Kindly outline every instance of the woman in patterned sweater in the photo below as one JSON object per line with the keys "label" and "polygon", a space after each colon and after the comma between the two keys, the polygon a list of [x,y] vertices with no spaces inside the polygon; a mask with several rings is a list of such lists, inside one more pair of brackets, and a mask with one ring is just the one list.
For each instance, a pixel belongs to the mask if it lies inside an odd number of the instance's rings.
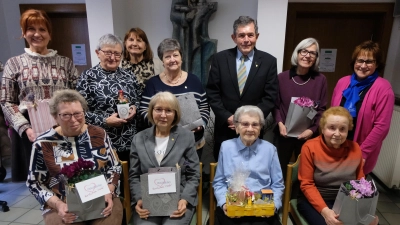
{"label": "woman in patterned sweater", "polygon": [[73,63],[69,58],[58,55],[57,51],[46,48],[51,39],[52,29],[49,18],[44,11],[31,9],[26,11],[21,15],[20,24],[23,36],[30,48],[25,48],[25,53],[11,58],[6,62],[1,83],[2,83],[0,98],[1,106],[5,117],[12,129],[11,139],[12,147],[12,181],[21,181],[26,180],[32,146],[32,142],[37,138],[32,128],[27,111],[27,105],[43,99],[50,99],[56,90],[69,89],[75,89],[78,72]]}
{"label": "woman in patterned sweater", "polygon": [[[129,152],[133,136],[136,134],[136,122],[133,118],[136,114],[136,110],[139,106],[139,100],[140,92],[138,88],[138,83],[136,77],[132,73],[118,67],[123,53],[123,44],[120,38],[111,34],[106,34],[99,39],[99,43],[96,49],[96,54],[100,60],[99,64],[83,72],[80,77],[77,84],[77,90],[81,93],[88,103],[89,110],[86,113],[86,121],[90,124],[99,126],[105,129],[118,153],[119,158],[124,161],[129,161]],[[129,101],[130,107],[128,118],[124,119],[119,118],[117,113],[118,95],[120,90],[122,90],[125,98]]]}

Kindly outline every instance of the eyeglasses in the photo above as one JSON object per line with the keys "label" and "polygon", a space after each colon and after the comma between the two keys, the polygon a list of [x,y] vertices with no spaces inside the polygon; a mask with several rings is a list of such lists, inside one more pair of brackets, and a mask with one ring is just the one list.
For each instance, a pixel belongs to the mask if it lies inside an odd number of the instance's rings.
{"label": "eyeglasses", "polygon": [[155,109],[153,109],[155,113],[160,114],[162,114],[164,111],[166,115],[170,115],[174,114],[175,111],[171,109],[153,108]]}
{"label": "eyeglasses", "polygon": [[100,49],[101,50],[98,50],[103,52],[105,56],[110,57],[113,55],[116,57],[114,58],[120,58],[122,55],[122,53],[120,52],[104,51]]}
{"label": "eyeglasses", "polygon": [[318,52],[313,51],[309,51],[305,49],[302,49],[297,52],[299,53],[303,56],[307,56],[308,53],[310,56],[310,57],[314,57],[318,56]]}
{"label": "eyeglasses", "polygon": [[77,112],[72,114],[57,114],[60,116],[61,120],[65,121],[69,121],[72,117],[73,115],[74,117],[74,118],[78,120],[83,118],[84,114],[84,113],[82,110],[81,112]]}
{"label": "eyeglasses", "polygon": [[356,64],[360,65],[364,65],[362,64],[366,63],[366,65],[371,65],[375,63],[377,61],[375,60],[368,60],[370,59],[365,60],[361,59],[357,59],[356,62]]}
{"label": "eyeglasses", "polygon": [[258,129],[260,127],[260,123],[256,123],[242,122],[236,121],[236,123],[239,123],[242,127],[247,128],[251,126],[255,129]]}

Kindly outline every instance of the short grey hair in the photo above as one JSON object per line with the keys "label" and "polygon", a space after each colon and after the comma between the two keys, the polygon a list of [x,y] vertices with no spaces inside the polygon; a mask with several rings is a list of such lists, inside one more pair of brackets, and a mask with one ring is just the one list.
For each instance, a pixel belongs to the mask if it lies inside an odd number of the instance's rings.
{"label": "short grey hair", "polygon": [[166,38],[160,43],[157,49],[157,52],[158,56],[160,59],[162,61],[164,53],[168,51],[173,51],[178,50],[182,58],[183,58],[182,51],[183,51],[181,46],[178,40],[170,38]]}
{"label": "short grey hair", "polygon": [[58,115],[58,108],[59,104],[64,103],[79,102],[83,109],[85,113],[88,109],[87,103],[85,99],[78,91],[69,89],[64,89],[66,90],[59,90],[54,92],[52,97],[49,102],[50,114],[55,117]]}
{"label": "short grey hair", "polygon": [[298,57],[299,51],[300,51],[309,47],[314,44],[316,45],[317,49],[316,48],[317,53],[316,60],[314,64],[311,68],[311,70],[316,71],[320,70],[319,69],[319,60],[320,50],[318,42],[316,39],[310,37],[303,40],[297,45],[292,54],[291,61],[292,66],[297,66],[298,64]]}
{"label": "short grey hair", "polygon": [[122,53],[123,53],[124,49],[123,41],[118,36],[111,34],[104,34],[106,35],[101,36],[99,40],[98,44],[96,48],[97,50],[101,50],[101,48],[105,45],[115,45],[119,44],[120,45],[122,49]]}
{"label": "short grey hair", "polygon": [[244,26],[248,25],[252,23],[254,24],[255,32],[257,34],[258,34],[258,30],[257,21],[252,18],[248,16],[240,16],[239,18],[234,21],[233,28],[233,34],[236,35],[236,32],[239,26]]}
{"label": "short grey hair", "polygon": [[253,116],[257,116],[259,117],[259,121],[262,127],[263,126],[265,125],[265,120],[264,115],[260,108],[256,106],[250,105],[240,106],[235,112],[234,117],[234,122],[237,126],[237,123],[242,115],[246,114],[249,115]]}

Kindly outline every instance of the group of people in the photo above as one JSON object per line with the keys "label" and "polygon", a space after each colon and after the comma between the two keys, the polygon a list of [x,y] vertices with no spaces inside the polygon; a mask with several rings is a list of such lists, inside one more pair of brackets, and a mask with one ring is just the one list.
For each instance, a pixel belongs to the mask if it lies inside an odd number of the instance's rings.
{"label": "group of people", "polygon": [[[277,212],[281,206],[287,165],[294,152],[296,159],[301,152],[299,172],[302,193],[299,199],[299,209],[310,224],[342,224],[331,209],[339,184],[350,179],[358,179],[371,172],[376,163],[383,140],[388,133],[394,102],[394,95],[389,82],[377,75],[384,67],[382,52],[377,43],[368,40],[355,48],[351,63],[353,74],[340,79],[333,92],[331,108],[327,110],[327,78],[318,72],[320,48],[316,38],[306,38],[297,45],[292,54],[290,70],[277,74],[276,57],[255,48],[259,36],[257,22],[248,16],[242,16],[234,21],[232,39],[237,47],[216,53],[213,58],[205,90],[196,75],[182,70],[182,48],[177,40],[168,38],[162,41],[157,49],[158,59],[154,57],[146,33],[138,27],[130,29],[123,40],[112,34],[102,35],[95,50],[100,63],[79,75],[71,60],[48,48],[52,30],[48,16],[41,10],[28,10],[21,15],[20,23],[22,34],[29,46],[22,55],[13,57],[5,64],[0,98],[2,110],[12,130],[12,181],[27,180],[27,186],[43,207],[45,224],[61,224],[74,222],[78,216],[69,212],[65,200],[65,188],[58,175],[63,167],[80,158],[94,162],[94,167],[105,175],[110,191],[105,197],[104,219],[98,219],[92,224],[120,224],[122,219],[122,204],[116,199],[121,170],[120,160],[129,161],[129,178],[132,206],[135,210],[132,220],[137,224],[189,224],[197,204],[197,188],[199,180],[199,161],[204,143],[204,129],[210,117],[210,105],[215,115],[214,156],[218,164],[213,186],[218,205],[216,213],[219,222],[229,224],[280,224]],[[177,210],[169,217],[151,217],[148,209],[143,208],[140,176],[155,167],[173,167],[177,163],[182,168],[180,194]],[[276,215],[266,218],[251,217],[229,218],[226,214],[226,201],[227,181],[236,168],[244,165],[251,172],[247,181],[249,190],[273,189]],[[311,98],[315,103],[315,115],[310,126],[296,137],[288,137],[285,123],[292,97],[303,97]],[[35,136],[27,112],[28,102],[33,103],[43,99],[49,99],[50,112],[57,125],[39,136]],[[189,129],[181,126],[181,116],[192,115],[193,109],[182,104],[180,97],[193,100],[201,123]],[[265,117],[272,112],[277,124],[273,144],[263,140]],[[118,95],[121,90],[129,105],[129,116],[123,120],[117,114]]]}

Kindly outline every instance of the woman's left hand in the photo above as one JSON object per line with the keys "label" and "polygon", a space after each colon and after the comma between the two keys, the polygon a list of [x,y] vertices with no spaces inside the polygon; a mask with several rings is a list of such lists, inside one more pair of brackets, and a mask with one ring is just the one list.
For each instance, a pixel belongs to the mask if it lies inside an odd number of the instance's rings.
{"label": "woman's left hand", "polygon": [[188,203],[186,200],[182,199],[178,202],[178,209],[175,211],[173,213],[170,217],[172,218],[174,217],[176,218],[181,217],[185,214],[186,210],[186,207]]}
{"label": "woman's left hand", "polygon": [[301,140],[306,140],[312,137],[313,133],[310,129],[308,129],[304,131],[299,135],[298,136],[297,138]]}
{"label": "woman's left hand", "polygon": [[133,118],[136,114],[136,106],[132,105],[131,107],[130,105],[129,112],[129,116],[125,119],[128,121],[132,120]]}
{"label": "woman's left hand", "polygon": [[113,206],[113,198],[111,193],[105,195],[105,200],[107,204],[107,207],[103,210],[102,215],[105,217],[109,217],[107,216],[111,215]]}

